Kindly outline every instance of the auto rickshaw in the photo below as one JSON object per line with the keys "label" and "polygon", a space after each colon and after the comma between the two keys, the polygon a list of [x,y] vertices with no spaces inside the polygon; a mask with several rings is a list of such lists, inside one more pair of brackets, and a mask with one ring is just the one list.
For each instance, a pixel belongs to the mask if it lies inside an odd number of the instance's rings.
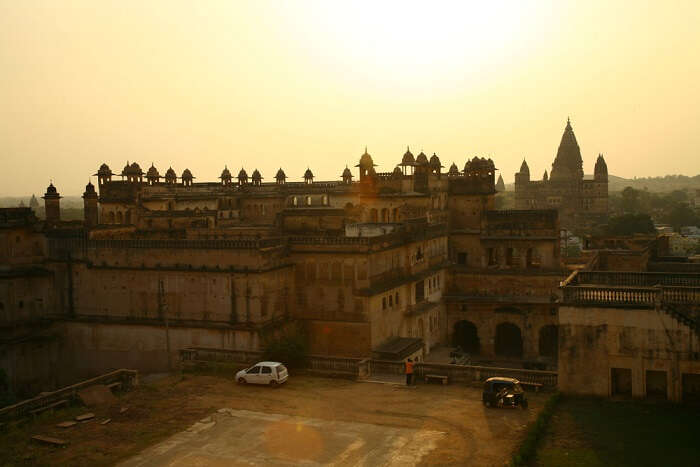
{"label": "auto rickshaw", "polygon": [[483,404],[487,407],[500,407],[515,408],[520,407],[524,409],[528,408],[528,403],[521,385],[517,379],[505,377],[492,377],[485,380],[483,389],[482,400]]}

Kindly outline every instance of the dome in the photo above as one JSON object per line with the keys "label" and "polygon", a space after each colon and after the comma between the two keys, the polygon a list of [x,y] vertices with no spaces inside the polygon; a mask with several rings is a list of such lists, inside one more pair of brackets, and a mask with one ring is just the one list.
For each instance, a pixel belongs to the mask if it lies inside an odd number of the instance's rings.
{"label": "dome", "polygon": [[442,166],[439,157],[434,153],[431,157],[429,163],[432,168],[441,168]]}
{"label": "dome", "polygon": [[396,177],[401,177],[403,174],[401,169],[400,166],[396,166],[391,174]]}
{"label": "dome", "polygon": [[186,168],[183,172],[181,177],[183,180],[188,179],[192,179],[193,177],[193,176],[190,170]]}
{"label": "dome", "polygon": [[520,168],[520,173],[529,175],[529,168],[524,158]]}
{"label": "dome", "polygon": [[255,169],[251,176],[252,180],[257,181],[261,180],[262,178],[261,173],[257,170],[259,169]]}
{"label": "dome", "polygon": [[343,170],[342,177],[343,178],[352,178],[352,174],[349,168],[346,166],[347,167]]}
{"label": "dome", "polygon": [[85,193],[87,194],[91,194],[95,193],[95,188],[93,184],[89,181],[85,188]]}
{"label": "dome", "polygon": [[422,152],[416,157],[416,165],[427,165],[429,164],[427,156]]}
{"label": "dome", "polygon": [[222,172],[220,177],[219,178],[223,180],[230,180],[231,178],[231,174],[226,165]]}
{"label": "dome", "polygon": [[375,166],[375,165],[371,156],[367,151],[366,147],[364,153],[361,157],[359,163],[356,167],[371,167]]}
{"label": "dome", "polygon": [[279,180],[282,179],[286,179],[286,177],[285,173],[282,169],[280,167],[276,174],[275,178]]}
{"label": "dome", "polygon": [[170,168],[166,171],[165,178],[168,179],[176,179],[177,177],[175,171],[171,168],[173,167],[168,167]]}
{"label": "dome", "polygon": [[310,168],[307,168],[307,169],[304,174],[303,178],[306,179],[312,179],[314,176]]}
{"label": "dome", "polygon": [[457,165],[453,162],[450,167],[449,170],[448,174],[451,175],[457,175],[459,174],[459,170]]}
{"label": "dome", "polygon": [[138,163],[134,162],[129,166],[129,170],[134,174],[139,174],[139,175],[143,173]]}
{"label": "dome", "polygon": [[247,173],[244,168],[241,168],[241,169],[238,174],[238,177],[236,177],[240,180],[247,180],[248,176]]}
{"label": "dome", "polygon": [[467,160],[464,167],[464,172],[466,172],[470,170],[471,168],[471,161],[469,160]]}
{"label": "dome", "polygon": [[106,163],[103,163],[98,170],[96,175],[112,175],[112,173],[109,167]]}
{"label": "dome", "polygon": [[415,159],[409,148],[407,146],[407,150],[405,154],[403,155],[401,165],[404,166],[411,166],[415,164]]}
{"label": "dome", "polygon": [[46,194],[57,194],[57,190],[53,184],[51,182],[50,185],[47,187]]}
{"label": "dome", "polygon": [[152,163],[151,167],[148,169],[147,174],[147,178],[159,178],[159,173],[158,171]]}

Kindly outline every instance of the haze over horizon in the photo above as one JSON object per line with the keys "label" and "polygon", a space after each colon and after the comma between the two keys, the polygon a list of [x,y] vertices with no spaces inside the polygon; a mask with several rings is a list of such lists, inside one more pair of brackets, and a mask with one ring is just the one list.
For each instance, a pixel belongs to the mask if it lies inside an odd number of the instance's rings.
{"label": "haze over horizon", "polygon": [[103,161],[117,174],[128,161],[137,161],[145,171],[153,161],[162,175],[170,165],[179,174],[188,167],[199,181],[215,181],[226,164],[235,175],[242,165],[250,173],[257,167],[269,182],[280,165],[292,180],[299,180],[308,165],[319,180],[338,179],[345,165],[353,168],[366,145],[380,172],[393,170],[409,144],[413,153],[437,153],[446,169],[454,160],[461,169],[467,157],[491,156],[508,184],[526,156],[533,179],[549,170],[569,115],[582,152],[585,173],[592,173],[597,153],[604,153],[610,173],[627,178],[700,173],[700,85],[700,2],[589,2],[585,4],[504,2],[423,4],[410,2],[197,2],[155,0],[150,2],[21,1],[0,0],[0,149],[3,161],[0,196],[42,194],[51,179],[63,195],[78,195]]}

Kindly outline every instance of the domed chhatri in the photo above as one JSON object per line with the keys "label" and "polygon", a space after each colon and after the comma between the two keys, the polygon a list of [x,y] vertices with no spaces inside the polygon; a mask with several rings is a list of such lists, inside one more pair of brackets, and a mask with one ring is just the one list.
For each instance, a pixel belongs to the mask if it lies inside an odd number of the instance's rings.
{"label": "domed chhatri", "polygon": [[310,184],[314,182],[313,181],[314,176],[310,168],[307,168],[303,176],[304,180],[306,184]]}
{"label": "domed chhatri", "polygon": [[183,172],[181,178],[183,185],[187,186],[191,186],[193,181],[194,177],[189,169],[186,168]]}
{"label": "domed chhatri", "polygon": [[219,177],[222,183],[222,184],[227,186],[231,184],[232,179],[232,175],[226,165]]}
{"label": "domed chhatri", "polygon": [[262,182],[262,178],[261,173],[257,170],[259,169],[254,169],[254,170],[251,177],[252,183],[252,184],[256,186],[260,186]]}
{"label": "domed chhatri", "polygon": [[416,158],[415,165],[423,166],[425,165],[429,165],[429,162],[427,156],[421,151]]}
{"label": "domed chhatri", "polygon": [[352,183],[352,180],[353,176],[351,170],[346,166],[341,176],[344,183],[348,184]]}
{"label": "domed chhatri", "polygon": [[286,181],[286,175],[282,168],[280,167],[275,176],[275,177],[277,184],[284,184]]}
{"label": "domed chhatri", "polygon": [[453,176],[458,176],[459,174],[459,170],[457,165],[453,162],[450,167],[448,173],[448,175]]}
{"label": "domed chhatri", "polygon": [[147,181],[149,185],[153,185],[159,182],[160,176],[158,170],[154,165],[153,162],[151,166],[148,170],[146,176]]}
{"label": "domed chhatri", "polygon": [[415,163],[415,159],[412,153],[411,152],[409,147],[407,147],[407,149],[402,158],[401,164],[399,165],[404,166],[413,166]]}
{"label": "domed chhatri", "polygon": [[244,168],[240,168],[242,169],[240,170],[237,177],[240,185],[246,184],[248,181],[248,177],[247,173]]}
{"label": "domed chhatri", "polygon": [[175,172],[172,167],[168,167],[170,168],[166,171],[165,178],[166,184],[172,184],[176,183],[177,177]]}

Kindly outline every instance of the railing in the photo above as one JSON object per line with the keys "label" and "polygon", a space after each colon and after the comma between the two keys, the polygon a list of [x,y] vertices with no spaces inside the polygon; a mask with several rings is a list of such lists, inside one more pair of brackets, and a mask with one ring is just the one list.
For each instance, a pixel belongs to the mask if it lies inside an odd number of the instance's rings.
{"label": "railing", "polygon": [[578,273],[574,278],[573,285],[582,285],[587,284],[601,286],[599,285],[620,286],[637,286],[646,287],[659,285],[666,286],[681,286],[700,287],[700,274],[686,273],[669,273],[647,272],[614,272],[592,271],[578,271]]}
{"label": "railing", "polygon": [[[450,382],[463,383],[469,384],[482,381],[495,376],[516,378],[522,382],[542,384],[544,387],[553,388],[557,386],[558,372],[533,370],[465,365],[430,363],[415,363],[414,370],[417,376],[423,377],[427,374],[435,374],[447,376]],[[370,374],[404,375],[405,370],[404,361],[370,360]]]}
{"label": "railing", "polygon": [[660,272],[683,273],[700,273],[700,263],[684,262],[655,261],[650,261],[648,264],[648,270],[651,272]]}
{"label": "railing", "polygon": [[564,296],[564,303],[583,304],[589,304],[593,305],[598,304],[631,305],[645,307],[653,307],[656,302],[659,295],[659,290],[652,288],[637,288],[627,287],[623,288],[603,287],[589,287],[591,286],[577,287],[568,286],[563,288]]}
{"label": "railing", "polygon": [[13,405],[0,408],[0,419],[9,419],[21,417],[27,415],[31,411],[45,407],[64,399],[73,400],[77,398],[77,392],[88,387],[99,384],[106,385],[117,382],[121,382],[123,388],[138,385],[138,370],[120,369],[112,372],[65,387],[53,392],[45,393],[39,396],[21,402]]}

